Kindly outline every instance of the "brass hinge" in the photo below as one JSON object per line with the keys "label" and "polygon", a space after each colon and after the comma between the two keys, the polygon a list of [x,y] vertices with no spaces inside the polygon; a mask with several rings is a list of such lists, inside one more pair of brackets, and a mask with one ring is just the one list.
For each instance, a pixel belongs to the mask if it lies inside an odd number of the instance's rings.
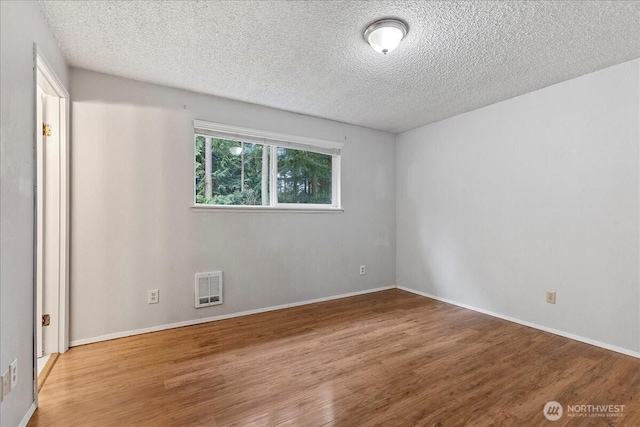
{"label": "brass hinge", "polygon": [[49,124],[43,123],[43,130],[42,132],[43,136],[51,136],[51,127]]}
{"label": "brass hinge", "polygon": [[48,314],[44,314],[42,317],[42,326],[49,326],[50,324],[50,315]]}

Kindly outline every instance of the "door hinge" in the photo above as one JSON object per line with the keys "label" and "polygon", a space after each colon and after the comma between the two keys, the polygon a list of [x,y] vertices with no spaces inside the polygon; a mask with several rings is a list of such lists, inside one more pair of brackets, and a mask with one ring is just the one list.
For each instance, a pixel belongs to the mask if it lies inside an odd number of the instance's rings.
{"label": "door hinge", "polygon": [[43,128],[42,132],[43,136],[51,136],[51,127],[49,124],[43,123]]}
{"label": "door hinge", "polygon": [[42,326],[49,326],[50,324],[50,315],[48,314],[44,314],[42,317]]}

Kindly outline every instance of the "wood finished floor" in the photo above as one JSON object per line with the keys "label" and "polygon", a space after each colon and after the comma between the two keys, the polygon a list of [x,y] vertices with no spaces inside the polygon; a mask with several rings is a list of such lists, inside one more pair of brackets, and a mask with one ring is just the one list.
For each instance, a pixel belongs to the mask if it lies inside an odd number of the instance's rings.
{"label": "wood finished floor", "polygon": [[[40,406],[28,426],[189,426],[264,425],[319,426],[324,425],[357,426],[380,425],[386,426],[433,425],[446,426],[525,425],[640,425],[640,360],[394,289],[366,295],[76,347],[59,358],[40,394]],[[551,424],[542,414],[543,405],[551,399],[566,404],[626,404],[622,418],[563,418]]]}

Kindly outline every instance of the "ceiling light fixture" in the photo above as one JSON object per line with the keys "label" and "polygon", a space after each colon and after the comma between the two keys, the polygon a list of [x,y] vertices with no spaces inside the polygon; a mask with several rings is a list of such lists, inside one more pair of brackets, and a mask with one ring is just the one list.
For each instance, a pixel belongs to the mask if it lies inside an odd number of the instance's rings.
{"label": "ceiling light fixture", "polygon": [[375,22],[368,26],[364,33],[365,40],[370,44],[372,48],[378,52],[385,54],[394,50],[406,35],[408,31],[407,25],[402,21],[395,19],[384,19]]}

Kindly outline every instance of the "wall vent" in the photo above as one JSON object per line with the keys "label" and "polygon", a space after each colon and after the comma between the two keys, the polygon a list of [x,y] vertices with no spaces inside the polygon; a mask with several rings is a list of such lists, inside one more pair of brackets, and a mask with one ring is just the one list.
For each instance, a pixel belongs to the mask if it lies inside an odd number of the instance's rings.
{"label": "wall vent", "polygon": [[223,300],[222,294],[223,288],[223,276],[222,271],[213,271],[215,272],[199,273],[195,274],[195,307],[199,308],[222,304]]}

